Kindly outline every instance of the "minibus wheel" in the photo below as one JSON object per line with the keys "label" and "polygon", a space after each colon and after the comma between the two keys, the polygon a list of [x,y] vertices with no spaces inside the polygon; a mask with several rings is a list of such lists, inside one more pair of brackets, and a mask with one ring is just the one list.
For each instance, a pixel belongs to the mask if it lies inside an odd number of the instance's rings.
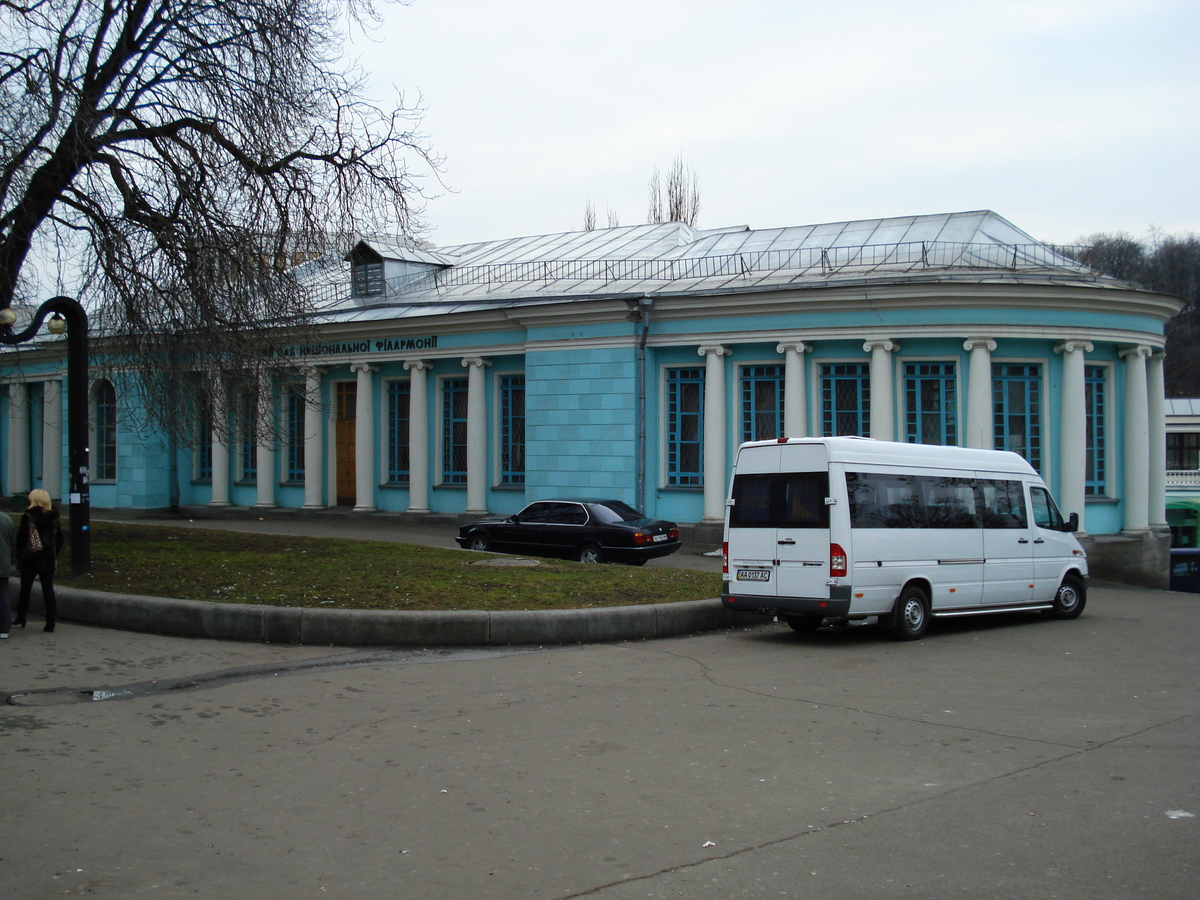
{"label": "minibus wheel", "polygon": [[823,617],[804,615],[792,615],[785,617],[786,624],[794,631],[801,633],[810,633],[816,630],[823,622]]}
{"label": "minibus wheel", "polygon": [[930,618],[929,600],[924,590],[917,585],[908,585],[902,592],[898,600],[893,614],[895,623],[893,633],[896,638],[902,640],[915,640],[921,638],[928,630]]}
{"label": "minibus wheel", "polygon": [[1054,597],[1053,605],[1049,611],[1050,616],[1057,619],[1072,619],[1078,617],[1083,611],[1086,601],[1086,590],[1081,580],[1073,574],[1069,574],[1064,579]]}

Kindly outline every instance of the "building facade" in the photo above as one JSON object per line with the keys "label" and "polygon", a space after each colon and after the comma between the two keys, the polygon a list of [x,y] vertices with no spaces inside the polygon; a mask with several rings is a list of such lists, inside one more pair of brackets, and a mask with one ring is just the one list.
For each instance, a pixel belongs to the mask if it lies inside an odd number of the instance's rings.
{"label": "building facade", "polygon": [[[290,348],[254,396],[224,397],[238,422],[220,436],[201,420],[188,447],[157,440],[117,378],[92,384],[92,505],[158,509],[176,493],[182,504],[461,516],[515,512],[532,500],[565,495],[616,498],[682,524],[720,521],[733,453],[742,440],[853,433],[879,439],[1016,450],[1032,463],[1088,536],[1145,540],[1166,532],[1163,325],[1183,304],[1100,275],[1037,241],[994,213],[983,211],[785,228],[695,230],[678,223],[635,226],[418,250],[376,240],[361,240],[345,262],[344,276],[313,290],[320,308],[318,345]],[[7,354],[0,405],[4,492],[15,496],[37,485],[60,497],[64,478],[63,355],[49,342]]]}

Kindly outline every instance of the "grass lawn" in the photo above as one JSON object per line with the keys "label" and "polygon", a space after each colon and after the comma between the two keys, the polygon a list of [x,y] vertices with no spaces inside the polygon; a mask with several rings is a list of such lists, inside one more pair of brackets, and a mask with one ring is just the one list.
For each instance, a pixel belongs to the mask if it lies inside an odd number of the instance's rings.
{"label": "grass lawn", "polygon": [[415,610],[519,610],[580,608],[684,601],[720,596],[721,576],[716,573],[618,565],[590,565],[542,558],[533,567],[477,565],[482,559],[511,557],[392,543],[258,534],[101,522],[91,524],[92,573],[81,576],[71,574],[68,538],[55,583],[94,590],[211,601],[297,607]]}

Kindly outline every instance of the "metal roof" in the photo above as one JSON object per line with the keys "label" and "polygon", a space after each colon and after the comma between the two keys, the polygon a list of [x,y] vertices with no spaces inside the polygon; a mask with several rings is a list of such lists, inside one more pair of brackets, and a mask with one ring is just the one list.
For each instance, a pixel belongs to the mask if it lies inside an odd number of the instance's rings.
{"label": "metal roof", "polygon": [[577,298],[654,294],[707,294],[810,287],[860,280],[932,280],[1064,276],[1096,280],[1102,277],[1054,248],[1039,242],[994,212],[985,210],[764,229],[738,227],[695,229],[681,223],[650,224],[515,238],[417,250],[390,239],[363,238],[363,242],[385,259],[427,263],[387,283],[382,295],[351,297],[348,269],[327,270],[312,287],[317,305],[329,320],[381,319],[446,313],[483,306],[502,307]]}

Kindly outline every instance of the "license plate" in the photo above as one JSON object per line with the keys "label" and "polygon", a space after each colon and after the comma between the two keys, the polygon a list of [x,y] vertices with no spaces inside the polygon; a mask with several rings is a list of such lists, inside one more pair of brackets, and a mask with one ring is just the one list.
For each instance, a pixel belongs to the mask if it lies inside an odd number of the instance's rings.
{"label": "license plate", "polygon": [[665,534],[659,534],[652,537],[653,542],[660,542],[668,540],[669,535]]}
{"label": "license plate", "polygon": [[736,575],[736,581],[761,581],[765,582],[770,580],[770,569],[738,569]]}

